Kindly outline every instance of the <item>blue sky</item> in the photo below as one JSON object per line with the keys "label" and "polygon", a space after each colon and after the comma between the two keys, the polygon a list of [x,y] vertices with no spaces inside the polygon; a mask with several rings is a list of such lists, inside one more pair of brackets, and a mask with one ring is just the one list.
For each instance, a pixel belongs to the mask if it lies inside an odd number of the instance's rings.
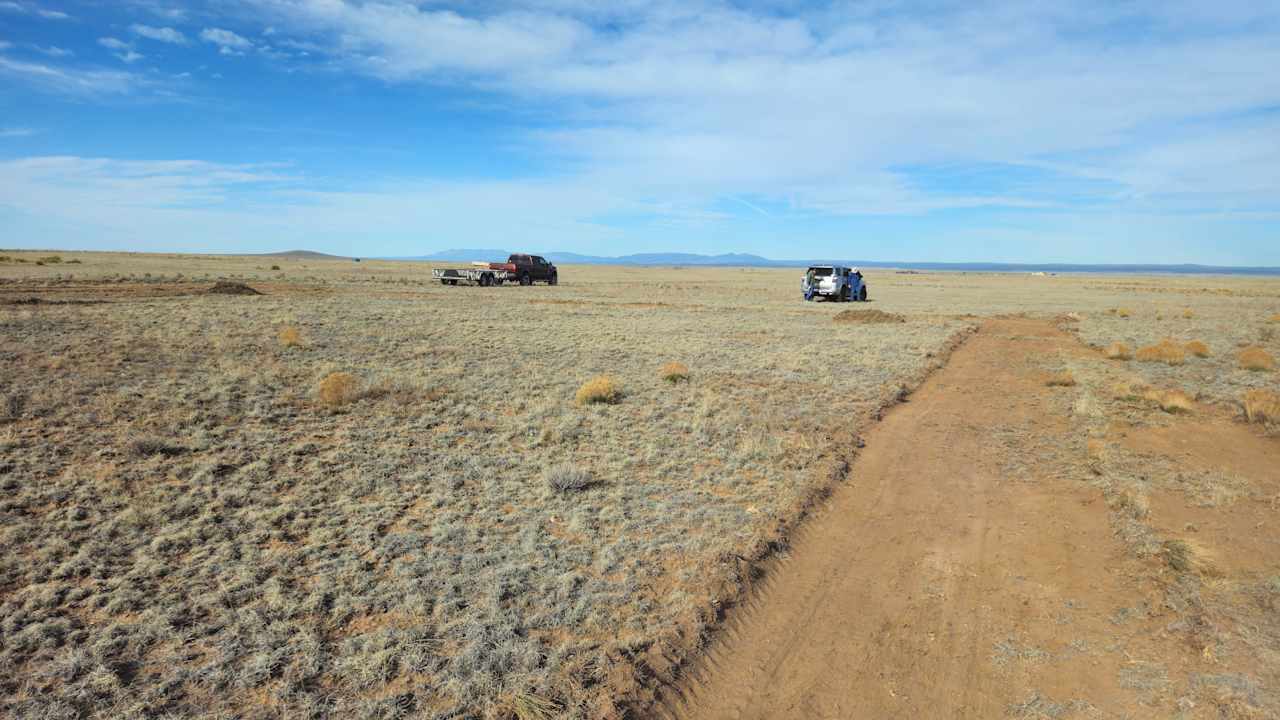
{"label": "blue sky", "polygon": [[1274,2],[880,2],[590,2],[582,0],[431,2],[400,0],[114,0],[0,0],[0,247],[256,252],[300,248],[366,256],[421,254],[453,247],[503,247],[613,255],[634,252],[753,252],[776,258],[836,256],[875,260],[1280,264],[1280,3]]}

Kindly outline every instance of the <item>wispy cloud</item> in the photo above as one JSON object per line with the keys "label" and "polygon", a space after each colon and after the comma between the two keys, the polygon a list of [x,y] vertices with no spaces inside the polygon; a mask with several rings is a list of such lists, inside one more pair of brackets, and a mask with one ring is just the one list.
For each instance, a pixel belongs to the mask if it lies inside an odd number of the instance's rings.
{"label": "wispy cloud", "polygon": [[221,53],[227,55],[242,54],[253,47],[252,42],[234,32],[219,28],[204,28],[200,34],[200,38],[206,42],[217,45]]}
{"label": "wispy cloud", "polygon": [[0,2],[0,11],[22,14],[35,15],[45,19],[56,20],[67,20],[72,17],[63,11],[45,8],[29,3],[23,3],[12,0],[4,0]]}
{"label": "wispy cloud", "polygon": [[28,128],[0,128],[0,138],[10,138],[27,137],[35,134],[35,130]]}
{"label": "wispy cloud", "polygon": [[142,24],[131,24],[130,31],[135,35],[149,39],[165,43],[182,45],[187,43],[187,39],[184,34],[174,28],[166,27],[155,27]]}
{"label": "wispy cloud", "polygon": [[[1156,163],[1173,151],[1167,129],[1190,121],[1280,105],[1280,90],[1269,68],[1280,66],[1280,11],[1227,1],[1207,15],[1191,2],[1040,6],[1005,0],[940,4],[928,13],[909,13],[891,2],[767,13],[712,0],[609,5],[551,2],[527,6],[487,5],[484,12],[453,11],[399,0],[362,4],[311,0],[246,0],[282,38],[276,44],[301,43],[356,72],[400,83],[424,79],[508,94],[516,100],[557,114],[558,123],[529,137],[541,153],[615,187],[653,196],[675,191],[723,197],[761,197],[831,213],[927,212],[944,207],[1040,207],[1046,201],[1034,195],[921,189],[901,169],[978,162],[1033,168],[1054,157],[1056,172],[1129,187],[1128,198],[1160,194]],[[1249,137],[1258,152],[1238,154],[1247,177],[1272,178],[1272,204],[1280,206],[1280,190],[1259,137]],[[1151,173],[1086,161],[1089,154],[1118,149],[1134,162],[1151,163]],[[1207,130],[1196,142],[1226,150],[1226,140]],[[1109,186],[1093,200],[1121,200]]]}
{"label": "wispy cloud", "polygon": [[149,84],[145,79],[132,73],[112,70],[60,68],[40,63],[19,61],[0,56],[0,74],[4,74],[44,91],[84,98],[130,94]]}
{"label": "wispy cloud", "polygon": [[35,50],[50,57],[61,58],[71,57],[75,55],[74,51],[56,46],[51,46],[45,47],[36,45],[38,46],[33,46]]}

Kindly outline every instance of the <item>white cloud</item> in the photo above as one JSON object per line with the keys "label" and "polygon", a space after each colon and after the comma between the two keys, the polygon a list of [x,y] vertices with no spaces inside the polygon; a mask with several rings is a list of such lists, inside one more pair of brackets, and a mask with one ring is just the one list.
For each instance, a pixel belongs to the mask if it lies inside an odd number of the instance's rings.
{"label": "white cloud", "polygon": [[9,138],[26,137],[35,134],[34,130],[27,128],[0,128],[0,138]]}
{"label": "white cloud", "polygon": [[132,73],[97,69],[84,70],[55,67],[39,63],[24,62],[0,57],[0,74],[11,76],[45,91],[80,97],[101,97],[115,95],[127,95],[150,85],[145,79]]}
{"label": "white cloud", "polygon": [[73,51],[56,46],[40,47],[42,46],[33,46],[37,51],[48,56],[58,58],[71,57],[75,55]]}
{"label": "white cloud", "polygon": [[[424,79],[505,93],[557,117],[554,130],[533,134],[531,150],[614,186],[656,196],[671,192],[760,196],[830,212],[861,213],[981,204],[1038,205],[1044,201],[1021,190],[978,197],[962,189],[916,190],[906,169],[975,162],[1042,168],[1044,157],[1058,158],[1054,172],[1125,186],[1150,184],[1155,175],[1061,159],[1123,147],[1135,161],[1155,163],[1164,139],[1151,129],[1280,105],[1280,86],[1269,68],[1280,66],[1280,11],[1227,0],[1207,14],[1193,2],[1037,6],[1010,0],[942,3],[928,13],[906,12],[891,2],[779,13],[753,11],[715,1],[602,4],[549,0],[510,10],[502,4],[465,14],[398,0],[358,3],[329,0],[245,0],[284,38],[277,45],[301,44],[358,72],[401,83]],[[1266,177],[1268,166],[1245,153],[1246,176]]]}
{"label": "white cloud", "polygon": [[128,50],[130,45],[119,39],[112,37],[103,37],[98,39],[98,44],[104,47],[114,50]]}
{"label": "white cloud", "polygon": [[117,54],[118,58],[127,64],[131,64],[145,58],[145,56],[132,50],[129,50],[123,53]]}
{"label": "white cloud", "polygon": [[70,19],[70,15],[62,11],[46,9],[32,4],[17,2],[14,0],[4,0],[0,2],[0,11],[4,11],[21,14],[34,14],[45,19],[58,20],[65,20]]}
{"label": "white cloud", "polygon": [[148,39],[171,44],[187,44],[187,39],[184,34],[174,28],[164,27],[155,27],[142,24],[134,24],[130,26],[130,31],[134,34]]}
{"label": "white cloud", "polygon": [[240,54],[253,47],[252,42],[234,32],[218,28],[204,28],[200,34],[200,38],[206,42],[219,46],[220,53],[227,55]]}

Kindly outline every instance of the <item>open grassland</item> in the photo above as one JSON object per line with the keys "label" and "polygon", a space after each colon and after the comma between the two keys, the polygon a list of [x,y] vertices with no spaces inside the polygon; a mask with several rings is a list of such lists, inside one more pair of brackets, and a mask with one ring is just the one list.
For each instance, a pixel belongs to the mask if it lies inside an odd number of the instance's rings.
{"label": "open grassland", "polygon": [[[1091,345],[1204,342],[1208,357],[1189,349],[1182,363],[1044,357],[1046,390],[1082,403],[1089,433],[1104,433],[1111,408],[1131,409],[1130,422],[1156,427],[1197,413],[1196,397],[1235,417],[1246,390],[1276,389],[1277,372],[1241,368],[1238,351],[1253,346],[1280,357],[1270,317],[1280,312],[1280,284],[1275,279],[1056,277],[870,272],[867,306],[802,302],[797,270],[564,267],[560,287],[448,288],[430,283],[427,265],[394,262],[60,253],[61,262],[15,262],[54,254],[7,252],[0,269],[0,401],[0,668],[0,713],[23,717],[605,717],[693,647],[721,601],[734,597],[750,564],[842,470],[856,432],[905,392],[980,315],[1021,312],[1060,318]],[[215,279],[241,278],[265,295],[207,295]],[[1027,448],[1028,463],[1087,444],[1083,435],[1057,448]],[[1099,395],[1119,378],[1129,380],[1137,401]],[[1152,387],[1188,395],[1162,404],[1141,398]],[[1196,493],[1243,492],[1228,480]],[[879,320],[835,315],[875,309]],[[1167,546],[1137,543],[1149,555]]]}
{"label": "open grassland", "polygon": [[[70,279],[64,265],[17,265],[11,277],[47,272],[41,282],[15,281],[0,287],[4,396],[0,585],[0,689],[7,713],[25,717],[200,715],[379,717],[607,715],[644,669],[689,644],[754,555],[839,471],[841,445],[928,366],[967,320],[926,314],[898,324],[857,327],[831,322],[839,306],[798,302],[798,272],[566,268],[560,287],[448,288],[424,282],[425,265],[313,261],[292,276],[255,269],[268,261],[85,255]],[[244,277],[264,296],[210,295],[193,278]],[[578,401],[581,386],[602,376],[612,385],[606,402]],[[135,260],[134,280],[116,278]]]}

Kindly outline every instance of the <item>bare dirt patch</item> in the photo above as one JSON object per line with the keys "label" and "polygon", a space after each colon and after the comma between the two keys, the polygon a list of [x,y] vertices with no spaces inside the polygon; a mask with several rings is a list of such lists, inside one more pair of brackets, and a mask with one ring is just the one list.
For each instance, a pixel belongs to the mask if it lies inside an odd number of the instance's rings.
{"label": "bare dirt patch", "polygon": [[242,282],[224,281],[216,283],[206,291],[207,294],[216,295],[260,295],[264,294]]}
{"label": "bare dirt patch", "polygon": [[[1234,609],[1238,596],[1220,596],[1201,577],[1257,584],[1265,580],[1275,548],[1270,540],[1233,544],[1229,538],[1261,520],[1262,502],[1236,521],[1193,519],[1185,504],[1160,495],[1131,514],[1096,477],[1100,471],[1087,460],[1104,446],[1077,433],[1078,416],[1096,411],[1085,398],[1090,388],[1048,388],[1042,380],[1046,354],[1070,363],[1097,362],[1070,337],[1035,319],[991,320],[906,402],[865,435],[866,446],[828,502],[798,533],[786,557],[768,567],[750,602],[730,615],[707,653],[670,697],[666,712],[675,718],[1086,717],[1174,717],[1265,716],[1275,699],[1268,691],[1276,669],[1257,658],[1276,628],[1251,611]],[[1191,468],[1211,465],[1234,451],[1232,468],[1251,475],[1275,466],[1273,444],[1221,414],[1174,417],[1174,430],[1126,436]],[[1155,539],[1153,553],[1140,553],[1126,531],[1136,516]],[[1235,550],[1251,558],[1226,564],[1216,559]],[[1187,522],[1206,529],[1203,537],[1187,539]],[[1224,695],[1213,677],[1246,692]],[[1214,428],[1197,439],[1191,426]],[[1255,485],[1251,497],[1269,492]]]}
{"label": "bare dirt patch", "polygon": [[906,322],[906,318],[901,315],[876,309],[862,310],[855,310],[849,309],[837,313],[833,318],[833,322],[848,324],[877,324],[900,323]]}

